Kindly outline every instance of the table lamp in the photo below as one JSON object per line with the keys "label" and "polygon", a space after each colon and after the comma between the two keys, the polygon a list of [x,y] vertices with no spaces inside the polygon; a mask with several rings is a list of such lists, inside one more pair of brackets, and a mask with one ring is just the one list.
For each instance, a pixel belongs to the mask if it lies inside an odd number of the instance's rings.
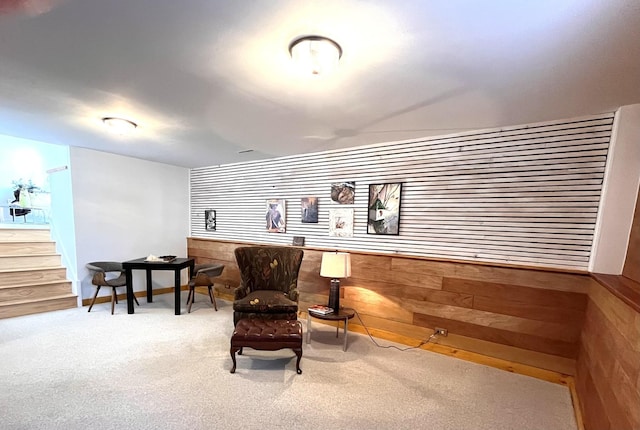
{"label": "table lamp", "polygon": [[331,282],[328,307],[332,308],[336,314],[339,310],[340,288],[340,282],[339,278],[348,278],[351,274],[351,261],[349,253],[339,252],[326,252],[322,254],[320,276],[331,278]]}

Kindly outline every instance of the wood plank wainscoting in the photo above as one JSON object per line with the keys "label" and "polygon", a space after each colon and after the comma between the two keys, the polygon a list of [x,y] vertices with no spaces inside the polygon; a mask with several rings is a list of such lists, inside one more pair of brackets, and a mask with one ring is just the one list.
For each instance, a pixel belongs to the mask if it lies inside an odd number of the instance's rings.
{"label": "wood plank wainscoting", "polygon": [[640,194],[639,192],[623,271],[621,276],[593,274],[598,283],[591,285],[584,327],[582,331],[576,378],[576,389],[582,406],[585,428],[589,430],[597,430],[640,429]]}
{"label": "wood plank wainscoting", "polygon": [[577,366],[576,387],[584,418],[586,430],[597,430],[640,429],[640,300],[635,308],[629,305],[619,298],[603,285],[595,284],[590,287],[588,304]]}
{"label": "wood plank wainscoting", "polygon": [[[593,281],[588,274],[549,271],[445,261],[413,257],[352,252],[352,277],[341,281],[341,305],[355,308],[373,335],[403,343],[416,345],[431,335],[435,326],[449,329],[449,336],[438,338],[438,344],[511,362],[568,375],[574,375],[580,335],[587,303],[587,291]],[[188,256],[196,258],[196,263],[219,262],[226,265],[216,288],[218,295],[231,297],[232,289],[239,284],[240,279],[233,250],[248,243],[188,237]],[[322,250],[306,247],[299,278],[300,310],[306,309],[309,305],[328,302],[329,279],[319,277]],[[348,326],[355,331],[364,331],[356,317]]]}

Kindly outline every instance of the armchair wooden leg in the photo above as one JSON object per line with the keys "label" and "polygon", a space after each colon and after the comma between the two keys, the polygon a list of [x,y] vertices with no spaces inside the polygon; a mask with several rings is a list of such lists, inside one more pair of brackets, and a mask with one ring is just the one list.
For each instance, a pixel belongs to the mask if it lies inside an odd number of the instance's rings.
{"label": "armchair wooden leg", "polygon": [[230,373],[235,373],[236,369],[236,357],[235,355],[238,350],[240,350],[240,354],[242,349],[241,348],[233,347],[231,348],[230,349],[230,354],[232,359],[233,365],[232,370],[231,368]]}
{"label": "armchair wooden leg", "polygon": [[92,307],[94,304],[101,286],[97,286],[95,293],[93,297],[89,308],[88,311],[89,312],[91,311]]}

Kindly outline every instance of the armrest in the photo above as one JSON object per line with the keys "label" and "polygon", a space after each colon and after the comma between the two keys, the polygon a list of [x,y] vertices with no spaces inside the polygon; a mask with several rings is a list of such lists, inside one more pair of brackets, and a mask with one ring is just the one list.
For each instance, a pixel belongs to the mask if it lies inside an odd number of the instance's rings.
{"label": "armrest", "polygon": [[214,265],[210,265],[202,267],[196,270],[196,275],[203,274],[209,277],[216,277],[222,274],[223,271],[225,266],[221,264],[218,264]]}
{"label": "armrest", "polygon": [[249,294],[249,290],[247,286],[241,283],[242,284],[238,287],[234,289],[234,300],[238,300],[243,298],[247,296]]}
{"label": "armrest", "polygon": [[288,296],[290,300],[297,302],[299,301],[299,292],[297,288],[296,288],[289,290]]}
{"label": "armrest", "polygon": [[86,268],[91,271],[94,272],[103,272],[104,274],[105,270],[103,268],[96,266],[95,266],[91,264],[86,264]]}

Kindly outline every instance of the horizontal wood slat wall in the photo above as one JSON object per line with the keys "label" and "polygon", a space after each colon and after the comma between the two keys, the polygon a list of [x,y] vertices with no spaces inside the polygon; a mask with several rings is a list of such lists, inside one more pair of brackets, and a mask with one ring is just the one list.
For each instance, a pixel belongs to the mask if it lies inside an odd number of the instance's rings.
{"label": "horizontal wood slat wall", "polygon": [[586,430],[640,429],[640,314],[611,293],[605,287],[596,284],[591,286],[585,322],[582,334],[577,366],[576,387],[582,407],[585,426]]}
{"label": "horizontal wood slat wall", "polygon": [[[415,339],[416,344],[430,336],[436,326],[449,329],[449,336],[438,340],[441,344],[536,367],[573,375],[580,333],[586,305],[588,286],[592,281],[588,275],[458,262],[440,261],[416,257],[352,252],[352,277],[342,280],[341,305],[355,308],[368,328]],[[232,295],[232,289],[239,284],[240,278],[233,251],[246,243],[192,237],[188,239],[188,254],[199,263],[219,262],[226,265],[222,275],[216,279],[217,289],[225,295]],[[311,304],[328,302],[329,279],[319,277],[322,250],[304,247],[304,256],[299,277],[300,309],[304,310]],[[360,325],[356,317],[350,324]]]}
{"label": "horizontal wood slat wall", "polygon": [[[387,143],[354,148],[195,169],[191,170],[191,236],[236,241],[256,241],[275,244],[290,244],[294,236],[304,236],[308,246],[370,252],[584,270],[588,267],[595,224],[614,114],[603,114],[582,118],[472,132],[405,142]],[[399,236],[367,235],[368,187],[371,183],[403,182]],[[354,208],[354,237],[329,237],[329,208]],[[287,233],[267,233],[265,226],[266,199],[286,199]],[[330,184],[344,181],[356,181],[355,201],[353,205],[338,205],[330,200]],[[304,197],[319,197],[319,220],[317,224],[301,223],[300,199]],[[217,230],[205,230],[204,213],[207,209],[217,210]]]}

